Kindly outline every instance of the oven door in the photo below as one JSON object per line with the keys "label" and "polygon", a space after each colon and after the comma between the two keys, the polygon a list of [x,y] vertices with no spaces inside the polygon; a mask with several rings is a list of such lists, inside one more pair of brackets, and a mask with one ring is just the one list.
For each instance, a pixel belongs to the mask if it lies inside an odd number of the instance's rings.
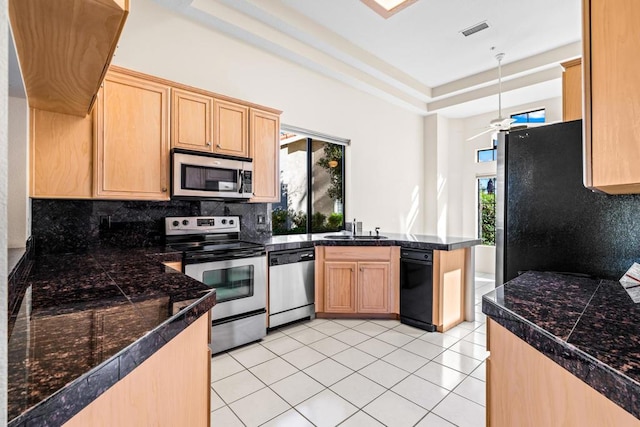
{"label": "oven door", "polygon": [[250,257],[190,264],[184,266],[185,274],[211,287],[216,289],[216,304],[212,310],[212,320],[218,320],[266,308],[266,256]]}

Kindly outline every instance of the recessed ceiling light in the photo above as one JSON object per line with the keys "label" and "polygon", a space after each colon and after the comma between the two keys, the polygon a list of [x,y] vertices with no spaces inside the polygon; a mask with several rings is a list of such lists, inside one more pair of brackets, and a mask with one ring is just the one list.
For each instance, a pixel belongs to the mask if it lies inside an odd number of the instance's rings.
{"label": "recessed ceiling light", "polygon": [[372,9],[381,16],[386,19],[417,1],[418,0],[360,0]]}

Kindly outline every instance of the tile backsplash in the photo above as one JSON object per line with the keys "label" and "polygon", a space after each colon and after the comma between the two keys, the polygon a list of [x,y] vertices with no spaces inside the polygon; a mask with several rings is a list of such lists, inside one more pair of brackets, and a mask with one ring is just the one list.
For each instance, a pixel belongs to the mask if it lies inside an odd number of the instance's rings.
{"label": "tile backsplash", "polygon": [[[164,217],[171,216],[215,215],[237,215],[241,217],[241,239],[250,240],[261,240],[271,236],[270,204],[227,203],[220,201],[193,201],[173,200],[165,202],[137,201],[114,201],[36,199],[32,201],[32,233],[36,253],[50,253],[75,252],[101,246],[132,247],[156,246],[164,244]],[[264,218],[264,224],[258,224],[258,217]]]}

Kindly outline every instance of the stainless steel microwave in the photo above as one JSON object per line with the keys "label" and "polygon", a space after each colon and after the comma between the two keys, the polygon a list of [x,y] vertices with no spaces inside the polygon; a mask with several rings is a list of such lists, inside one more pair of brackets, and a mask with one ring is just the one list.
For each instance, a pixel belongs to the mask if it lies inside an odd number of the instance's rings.
{"label": "stainless steel microwave", "polygon": [[222,157],[210,154],[176,149],[172,149],[172,197],[206,198],[217,199],[250,199],[253,195],[253,165],[251,159],[243,159]]}

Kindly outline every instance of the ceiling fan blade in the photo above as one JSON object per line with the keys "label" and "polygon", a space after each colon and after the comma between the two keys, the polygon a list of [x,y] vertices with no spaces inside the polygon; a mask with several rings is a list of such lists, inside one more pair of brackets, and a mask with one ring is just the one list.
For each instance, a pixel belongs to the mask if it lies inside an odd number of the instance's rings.
{"label": "ceiling fan blade", "polygon": [[496,131],[494,128],[488,128],[482,132],[471,137],[466,140],[466,141],[470,141],[488,133]]}
{"label": "ceiling fan blade", "polygon": [[508,130],[510,127],[516,120],[512,118],[504,118],[500,124],[500,128],[503,130]]}

